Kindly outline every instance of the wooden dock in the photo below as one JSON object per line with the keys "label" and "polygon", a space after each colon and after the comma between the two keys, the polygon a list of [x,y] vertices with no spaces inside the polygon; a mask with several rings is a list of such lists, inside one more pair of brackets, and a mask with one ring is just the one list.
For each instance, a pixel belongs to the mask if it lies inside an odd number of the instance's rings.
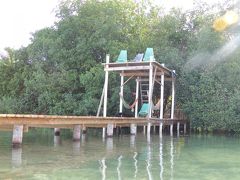
{"label": "wooden dock", "polygon": [[13,144],[21,144],[22,142],[23,132],[28,132],[28,128],[52,128],[69,129],[73,129],[73,140],[80,140],[81,132],[83,129],[90,128],[106,128],[109,124],[113,125],[113,128],[122,127],[131,127],[131,123],[139,127],[143,127],[160,126],[167,126],[172,127],[169,125],[176,125],[179,135],[180,124],[184,125],[184,131],[186,131],[187,120],[182,118],[171,119],[165,118],[166,119],[152,118],[145,118],[123,117],[107,117],[85,116],[67,116],[45,115],[34,115],[12,114],[0,114],[0,131],[13,131]]}

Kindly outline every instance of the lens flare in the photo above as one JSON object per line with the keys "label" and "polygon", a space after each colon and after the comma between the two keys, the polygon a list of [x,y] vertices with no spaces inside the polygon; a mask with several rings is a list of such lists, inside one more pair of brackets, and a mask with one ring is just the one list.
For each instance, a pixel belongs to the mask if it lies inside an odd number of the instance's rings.
{"label": "lens flare", "polygon": [[236,12],[232,11],[227,11],[224,15],[216,19],[213,24],[213,28],[217,31],[219,31],[219,32],[224,30],[228,27],[238,22],[238,14]]}

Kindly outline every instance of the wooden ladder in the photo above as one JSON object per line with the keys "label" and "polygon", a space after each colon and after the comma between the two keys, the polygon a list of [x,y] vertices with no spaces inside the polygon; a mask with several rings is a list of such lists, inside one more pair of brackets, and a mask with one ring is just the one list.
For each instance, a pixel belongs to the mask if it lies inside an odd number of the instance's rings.
{"label": "wooden ladder", "polygon": [[140,81],[140,91],[141,101],[141,105],[144,103],[148,103],[148,97],[149,87],[149,83],[147,81],[145,82]]}

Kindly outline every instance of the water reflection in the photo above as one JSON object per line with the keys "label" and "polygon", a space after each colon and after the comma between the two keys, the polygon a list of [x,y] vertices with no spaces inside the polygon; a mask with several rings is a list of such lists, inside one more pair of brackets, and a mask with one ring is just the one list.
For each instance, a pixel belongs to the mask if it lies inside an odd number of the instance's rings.
{"label": "water reflection", "polygon": [[99,160],[100,166],[100,171],[102,176],[102,180],[105,180],[106,178],[106,169],[107,167],[105,162],[105,158],[101,159],[103,160]]}
{"label": "water reflection", "polygon": [[18,148],[12,148],[12,167],[16,168],[14,167],[20,167],[22,164],[22,148],[20,147]]}
{"label": "water reflection", "polygon": [[152,180],[152,175],[150,169],[151,171],[151,146],[149,142],[147,145],[147,153],[146,168],[148,176],[148,179],[151,180]]}
{"label": "water reflection", "polygon": [[61,145],[62,144],[61,137],[62,136],[54,136],[54,147],[57,147]]}
{"label": "water reflection", "polygon": [[138,153],[136,152],[134,152],[134,156],[133,157],[135,170],[134,173],[134,178],[138,177],[137,176],[138,170],[138,165],[137,167],[138,162],[137,157]]}
{"label": "water reflection", "polygon": [[135,135],[131,135],[130,138],[130,148],[134,148],[135,146],[135,142],[136,136]]}
{"label": "water reflection", "polygon": [[171,135],[170,142],[170,156],[171,160],[170,158],[171,170],[171,179],[173,179],[173,175],[174,161],[174,147],[173,142],[173,138]]}
{"label": "water reflection", "polygon": [[[77,168],[81,169],[74,173],[83,173],[83,177],[89,177],[84,173],[86,173],[95,169],[99,169],[98,175],[91,174],[91,179],[141,179],[161,179],[159,180],[168,179],[173,179],[179,176],[177,169],[182,167],[177,163],[185,151],[181,151],[186,141],[181,136],[180,138],[165,136],[159,137],[158,135],[152,136],[148,140],[146,136],[136,135],[138,136],[125,136],[109,138],[106,138],[104,144],[99,138],[88,136],[88,140],[86,142],[84,137],[79,141],[72,141],[72,139],[63,139],[61,140],[59,136],[54,136],[54,144],[52,144],[52,136],[47,145],[38,146],[38,144],[26,145],[23,144],[23,150],[20,148],[16,149],[12,149],[12,157],[5,161],[12,164],[12,167],[22,167],[20,169],[32,169],[33,173],[37,168],[44,169],[41,164],[50,170],[52,169],[59,173],[61,169],[68,169],[69,173]],[[22,155],[24,152],[24,158],[26,163],[22,166]],[[36,167],[31,167],[27,164],[33,164]],[[0,161],[4,161],[3,157],[0,157]]]}
{"label": "water reflection", "polygon": [[123,179],[121,177],[121,170],[120,172],[121,162],[122,156],[123,155],[119,156],[118,161],[117,171],[118,175],[118,180],[119,180]]}
{"label": "water reflection", "polygon": [[73,154],[79,154],[80,150],[80,145],[81,147],[80,142],[81,141],[73,141],[72,144],[73,150]]}
{"label": "water reflection", "polygon": [[161,135],[160,140],[159,154],[159,158],[160,172],[160,180],[163,180],[163,173],[164,169],[163,164],[163,139]]}
{"label": "water reflection", "polygon": [[106,145],[107,151],[111,152],[113,149],[113,138],[110,137],[106,139]]}

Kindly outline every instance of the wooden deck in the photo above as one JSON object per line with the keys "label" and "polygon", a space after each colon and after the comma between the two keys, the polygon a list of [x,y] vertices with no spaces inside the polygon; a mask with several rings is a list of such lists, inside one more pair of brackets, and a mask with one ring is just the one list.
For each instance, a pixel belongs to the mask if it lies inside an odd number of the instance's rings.
{"label": "wooden deck", "polygon": [[12,130],[14,124],[15,125],[24,125],[26,132],[28,127],[32,127],[53,128],[58,128],[71,129],[76,125],[80,125],[84,127],[107,127],[107,124],[113,124],[115,128],[116,126],[122,127],[129,127],[131,123],[132,124],[136,124],[138,126],[142,126],[146,125],[150,122],[153,125],[157,125],[161,122],[165,125],[181,123],[186,123],[186,120],[182,119],[162,119],[162,120],[155,118],[151,118],[149,119],[145,118],[123,117],[108,117],[84,116],[67,116],[45,115],[34,115],[12,114],[0,114],[0,130]]}

